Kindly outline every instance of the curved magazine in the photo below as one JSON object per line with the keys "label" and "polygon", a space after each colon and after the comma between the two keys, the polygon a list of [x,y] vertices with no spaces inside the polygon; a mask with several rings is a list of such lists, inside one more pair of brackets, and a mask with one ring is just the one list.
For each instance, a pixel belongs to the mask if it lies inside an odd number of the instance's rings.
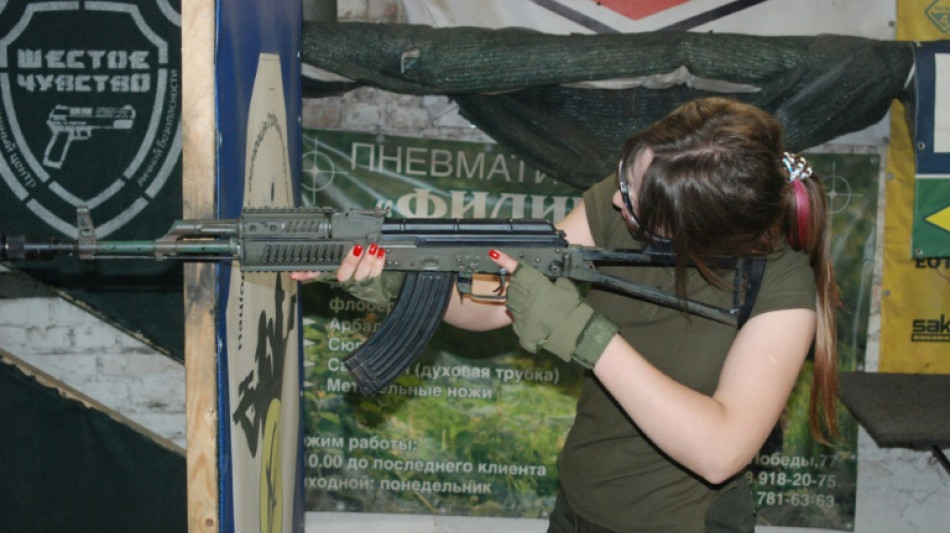
{"label": "curved magazine", "polygon": [[454,282],[455,274],[450,272],[408,272],[392,313],[376,333],[343,361],[363,396],[373,395],[398,377],[428,344],[444,316]]}

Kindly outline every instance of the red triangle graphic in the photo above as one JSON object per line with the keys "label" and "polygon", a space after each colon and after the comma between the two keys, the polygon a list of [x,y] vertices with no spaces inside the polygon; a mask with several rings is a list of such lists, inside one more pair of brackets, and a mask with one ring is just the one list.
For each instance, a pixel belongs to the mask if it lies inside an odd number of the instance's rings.
{"label": "red triangle graphic", "polygon": [[690,0],[599,0],[597,3],[629,18],[634,20],[638,20],[687,2]]}

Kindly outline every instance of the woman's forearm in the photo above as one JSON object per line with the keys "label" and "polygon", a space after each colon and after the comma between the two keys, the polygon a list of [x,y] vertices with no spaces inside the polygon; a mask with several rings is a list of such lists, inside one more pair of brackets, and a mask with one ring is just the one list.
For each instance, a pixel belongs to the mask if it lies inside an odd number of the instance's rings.
{"label": "woman's forearm", "polygon": [[712,395],[703,394],[681,384],[661,372],[628,343],[617,335],[594,366],[594,373],[633,421],[669,456],[698,475],[713,483],[722,482],[743,469],[759,450],[780,416],[808,350],[814,330],[814,311],[795,309],[766,313],[752,318],[740,332],[729,353],[716,390]]}

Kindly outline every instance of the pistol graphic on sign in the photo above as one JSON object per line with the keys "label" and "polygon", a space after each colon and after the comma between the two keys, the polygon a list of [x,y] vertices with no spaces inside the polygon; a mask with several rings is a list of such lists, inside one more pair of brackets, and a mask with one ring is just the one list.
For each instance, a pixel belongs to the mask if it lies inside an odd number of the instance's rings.
{"label": "pistol graphic on sign", "polygon": [[80,140],[88,140],[95,129],[114,130],[127,130],[132,128],[135,116],[135,110],[129,105],[118,107],[79,107],[56,105],[50,112],[47,123],[51,130],[52,136],[44,152],[43,165],[60,170],[65,159],[72,142]]}

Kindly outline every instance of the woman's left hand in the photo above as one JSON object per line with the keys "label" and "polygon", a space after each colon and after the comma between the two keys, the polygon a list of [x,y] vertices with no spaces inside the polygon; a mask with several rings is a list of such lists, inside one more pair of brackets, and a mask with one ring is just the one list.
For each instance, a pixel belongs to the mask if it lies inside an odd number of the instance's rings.
{"label": "woman's left hand", "polygon": [[565,361],[574,361],[588,368],[592,367],[607,345],[617,332],[617,326],[586,303],[573,283],[565,278],[559,278],[553,283],[537,269],[517,261],[503,253],[491,249],[489,255],[499,266],[512,273],[506,292],[506,306],[513,319],[513,328],[522,347],[533,354],[543,348]]}
{"label": "woman's left hand", "polygon": [[489,257],[497,264],[508,272],[513,273],[518,266],[518,261],[504,253],[496,250],[489,250]]}

